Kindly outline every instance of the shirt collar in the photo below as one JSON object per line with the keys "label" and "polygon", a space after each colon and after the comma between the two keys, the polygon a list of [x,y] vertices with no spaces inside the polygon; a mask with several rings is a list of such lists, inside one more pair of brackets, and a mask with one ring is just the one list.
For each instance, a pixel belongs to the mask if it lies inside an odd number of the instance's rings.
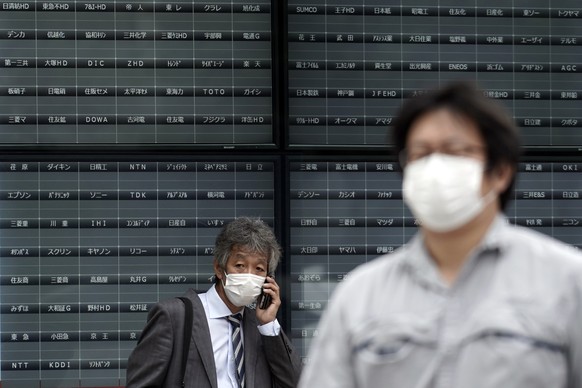
{"label": "shirt collar", "polygon": [[[216,289],[216,285],[214,283],[211,288],[207,291],[208,315],[209,318],[223,318],[233,314],[228,307],[220,297]],[[244,308],[240,312],[242,315]]]}
{"label": "shirt collar", "polygon": [[505,237],[508,234],[504,232],[510,227],[508,219],[504,215],[500,213],[494,220],[480,246],[482,252],[487,251],[503,251],[509,242]]}

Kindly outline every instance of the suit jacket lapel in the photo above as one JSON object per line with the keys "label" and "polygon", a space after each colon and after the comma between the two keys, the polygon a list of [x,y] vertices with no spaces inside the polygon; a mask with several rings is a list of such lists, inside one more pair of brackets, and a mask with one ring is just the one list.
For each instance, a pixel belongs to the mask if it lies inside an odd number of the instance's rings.
{"label": "suit jacket lapel", "polygon": [[[203,306],[198,296],[194,292],[193,295],[189,295],[193,302],[193,312],[194,318],[192,334],[192,338],[198,351],[209,380],[213,388],[217,388],[217,379],[215,362],[208,324]],[[192,346],[190,351],[193,351]]]}
{"label": "suit jacket lapel", "polygon": [[255,387],[255,369],[254,367],[257,363],[258,349],[260,349],[260,334],[257,328],[257,322],[255,318],[255,311],[246,307],[243,319],[244,346],[245,366],[245,378],[247,387]]}

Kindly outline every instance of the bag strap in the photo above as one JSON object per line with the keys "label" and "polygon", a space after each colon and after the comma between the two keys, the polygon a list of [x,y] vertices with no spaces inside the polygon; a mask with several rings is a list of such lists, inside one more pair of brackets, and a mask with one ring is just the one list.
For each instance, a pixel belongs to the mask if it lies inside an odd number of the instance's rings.
{"label": "bag strap", "polygon": [[188,359],[189,349],[191,340],[191,336],[193,321],[193,309],[191,301],[186,297],[177,297],[184,303],[185,311],[184,334],[184,345],[182,351],[182,372],[181,370],[182,379],[181,381],[182,387],[185,387],[185,372]]}

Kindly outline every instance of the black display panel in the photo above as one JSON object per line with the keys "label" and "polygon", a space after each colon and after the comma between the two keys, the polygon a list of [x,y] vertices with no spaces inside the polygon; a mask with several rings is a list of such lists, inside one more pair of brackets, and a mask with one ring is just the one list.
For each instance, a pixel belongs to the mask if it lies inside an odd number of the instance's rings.
{"label": "black display panel", "polygon": [[[284,248],[279,280],[283,294],[283,327],[305,358],[320,316],[334,288],[353,267],[401,247],[417,230],[416,222],[402,202],[399,165],[379,154],[388,142],[392,121],[403,100],[454,79],[472,79],[513,113],[533,162],[522,162],[514,202],[507,211],[511,222],[533,228],[576,246],[582,247],[580,192],[581,151],[582,9],[579,0],[548,2],[537,0],[453,0],[421,4],[412,0],[355,2],[247,1],[191,2],[103,2],[0,0],[0,148],[10,152],[19,147],[35,156],[0,157],[0,388],[123,388],[126,361],[145,322],[146,313],[155,301],[180,294],[189,287],[205,290],[210,284],[213,238],[224,223],[239,215],[260,216],[274,226]],[[250,156],[249,148],[269,149],[270,157]],[[55,156],[56,151],[73,149],[76,157]],[[352,146],[350,157],[329,152]],[[175,156],[186,148],[192,156]]]}
{"label": "black display panel", "polygon": [[[312,338],[317,335],[316,326],[329,298],[337,285],[357,266],[396,249],[406,243],[417,230],[417,222],[403,203],[401,187],[401,172],[398,163],[384,160],[373,160],[361,158],[328,160],[306,158],[293,160],[289,163],[290,195],[289,252],[291,289],[290,300],[290,329],[293,342],[304,358],[307,354]],[[582,193],[582,163],[561,161],[544,162],[534,161],[521,163],[514,192],[515,198],[508,207],[506,213],[510,222],[537,230],[577,247],[582,248],[582,206],[580,200]]]}
{"label": "black display panel", "polygon": [[274,5],[268,0],[248,2],[244,0],[175,2],[61,1],[2,0],[0,7],[0,143],[17,145],[57,143],[70,145],[121,144],[240,145],[272,145],[275,141],[273,133],[273,42],[271,29]]}
{"label": "black display panel", "polygon": [[461,79],[475,80],[488,96],[499,100],[506,106],[522,129],[525,147],[579,147],[582,143],[582,116],[579,108],[582,103],[582,8],[579,0],[552,2],[537,0],[454,0],[434,2],[372,0],[363,2],[354,0],[316,1],[289,0],[287,9],[288,39],[288,144],[295,147],[314,146],[384,146],[387,142],[386,134],[402,101],[446,82]]}
{"label": "black display panel", "polygon": [[214,240],[222,225],[235,217],[245,215],[258,216],[275,228],[277,200],[275,192],[277,162],[271,158],[227,159],[148,158],[119,161],[104,158],[46,161],[42,159],[6,160],[0,162],[0,384],[1,388],[60,387],[124,387],[127,357],[136,344],[150,307],[155,301],[180,295],[189,288],[204,290],[210,286]]}

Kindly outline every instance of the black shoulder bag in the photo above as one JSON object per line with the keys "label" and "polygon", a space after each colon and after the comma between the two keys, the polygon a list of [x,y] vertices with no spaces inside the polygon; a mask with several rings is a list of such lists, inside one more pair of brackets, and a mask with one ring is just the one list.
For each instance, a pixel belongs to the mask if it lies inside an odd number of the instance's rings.
{"label": "black shoulder bag", "polygon": [[192,332],[193,316],[193,309],[191,301],[185,297],[177,297],[184,303],[185,311],[184,336],[184,345],[182,351],[182,387],[185,387],[185,372],[188,359],[189,350]]}

